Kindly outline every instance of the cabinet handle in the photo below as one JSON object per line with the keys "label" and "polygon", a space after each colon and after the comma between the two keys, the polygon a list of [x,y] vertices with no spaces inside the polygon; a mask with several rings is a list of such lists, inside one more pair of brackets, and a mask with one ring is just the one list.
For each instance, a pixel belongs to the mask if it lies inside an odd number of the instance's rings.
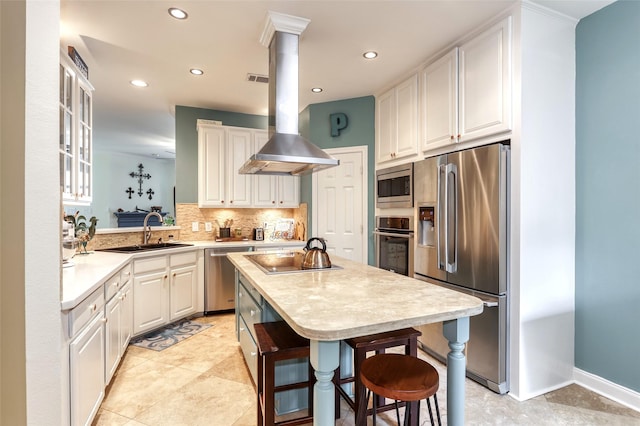
{"label": "cabinet handle", "polygon": [[90,313],[91,312],[95,312],[95,311],[97,307],[97,305],[95,304],[93,304],[89,306]]}
{"label": "cabinet handle", "polygon": [[457,136],[458,142],[461,138],[461,136],[459,133]]}
{"label": "cabinet handle", "polygon": [[255,315],[256,311],[252,310],[250,310],[250,315],[253,317]]}
{"label": "cabinet handle", "polygon": [[106,324],[108,321],[109,320],[105,317],[101,319],[101,322]]}
{"label": "cabinet handle", "polygon": [[450,139],[453,141],[454,139],[454,135],[451,135]]}
{"label": "cabinet handle", "polygon": [[233,202],[233,200],[232,200],[228,203],[232,204]]}
{"label": "cabinet handle", "polygon": [[257,354],[257,353],[252,351],[251,353],[250,351],[251,357],[255,357]]}
{"label": "cabinet handle", "polygon": [[168,277],[169,276],[165,274],[164,279],[167,279]]}
{"label": "cabinet handle", "polygon": [[221,203],[224,204],[224,200],[221,200]]}
{"label": "cabinet handle", "polygon": [[274,199],[272,202],[272,204],[275,204],[276,203]]}
{"label": "cabinet handle", "polygon": [[174,271],[173,276],[173,277],[177,277],[175,276],[177,275]]}

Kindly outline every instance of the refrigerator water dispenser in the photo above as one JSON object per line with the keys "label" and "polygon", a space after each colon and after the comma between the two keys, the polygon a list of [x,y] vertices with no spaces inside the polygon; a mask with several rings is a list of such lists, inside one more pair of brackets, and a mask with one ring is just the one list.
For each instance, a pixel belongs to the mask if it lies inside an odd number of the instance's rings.
{"label": "refrigerator water dispenser", "polygon": [[435,206],[424,206],[419,208],[418,235],[418,244],[424,246],[435,246],[436,242],[435,235]]}

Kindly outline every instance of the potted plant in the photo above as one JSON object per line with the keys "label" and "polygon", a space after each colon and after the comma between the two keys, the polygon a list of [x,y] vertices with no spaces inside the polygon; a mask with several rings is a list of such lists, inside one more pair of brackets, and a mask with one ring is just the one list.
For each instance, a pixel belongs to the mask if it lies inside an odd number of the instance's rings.
{"label": "potted plant", "polygon": [[78,240],[82,245],[82,249],[80,250],[80,254],[88,254],[86,247],[87,243],[92,239],[95,234],[96,226],[98,219],[93,215],[89,220],[89,224],[87,224],[87,220],[85,216],[79,214],[79,212],[76,212],[75,215],[69,215],[65,216],[65,220],[72,223],[74,227],[75,235]]}

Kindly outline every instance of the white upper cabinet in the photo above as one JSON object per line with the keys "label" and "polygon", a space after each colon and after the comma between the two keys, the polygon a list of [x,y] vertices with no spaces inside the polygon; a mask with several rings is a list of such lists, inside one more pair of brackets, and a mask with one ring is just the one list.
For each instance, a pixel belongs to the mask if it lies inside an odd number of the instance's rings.
{"label": "white upper cabinet", "polygon": [[[294,176],[255,175],[252,196],[252,203],[253,207],[278,207],[297,208],[299,205],[299,177]],[[268,141],[268,132],[257,129],[254,133],[254,152],[258,152]]]}
{"label": "white upper cabinet", "polygon": [[69,58],[61,51],[60,62],[59,93],[60,124],[59,147],[60,180],[63,202],[67,204],[87,205],[91,203],[92,198],[92,98],[94,89],[88,81],[78,70]]}
{"label": "white upper cabinet", "polygon": [[226,169],[225,130],[222,126],[204,125],[198,124],[198,201],[199,207],[222,207],[226,206],[226,182],[225,177]]}
{"label": "white upper cabinet", "polygon": [[421,72],[422,142],[422,150],[424,151],[440,147],[455,142],[458,130],[458,50],[456,47],[445,56],[428,66]]}
{"label": "white upper cabinet", "polygon": [[384,162],[402,158],[417,154],[418,106],[418,76],[415,74],[376,98],[376,132],[377,162]]}
{"label": "white upper cabinet", "polygon": [[237,173],[240,168],[252,154],[252,139],[253,131],[248,129],[231,128],[227,130],[227,158],[226,163],[228,167],[226,173],[228,180],[227,189],[228,207],[247,207],[251,205],[251,191],[252,175],[241,174]]}
{"label": "white upper cabinet", "polygon": [[422,151],[427,151],[454,143],[465,142],[497,134],[511,130],[511,80],[511,18],[509,17],[461,45],[453,49],[443,57],[428,65],[421,72],[421,99]]}
{"label": "white upper cabinet", "polygon": [[511,130],[512,125],[511,54],[511,17],[503,20],[478,36],[460,46],[459,51],[459,141],[467,141]]}

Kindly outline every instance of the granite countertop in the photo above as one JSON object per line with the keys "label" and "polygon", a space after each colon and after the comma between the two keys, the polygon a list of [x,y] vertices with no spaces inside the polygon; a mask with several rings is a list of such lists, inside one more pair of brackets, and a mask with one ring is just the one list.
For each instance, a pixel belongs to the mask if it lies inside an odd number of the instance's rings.
{"label": "granite countertop", "polygon": [[209,241],[181,241],[194,246],[179,247],[168,249],[147,251],[133,254],[96,251],[86,255],[77,254],[71,259],[73,266],[63,268],[62,281],[61,310],[69,310],[76,306],[98,288],[113,274],[133,259],[178,253],[192,250],[219,247],[252,246],[261,248],[278,247],[302,247],[306,242],[293,240],[241,241],[219,242]]}
{"label": "granite countertop", "polygon": [[478,298],[384,270],[333,256],[332,263],[345,269],[268,275],[247,259],[248,253],[233,253],[228,255],[231,261],[255,287],[268,302],[297,333],[309,339],[331,341],[388,331],[480,314],[483,309],[482,301]]}

